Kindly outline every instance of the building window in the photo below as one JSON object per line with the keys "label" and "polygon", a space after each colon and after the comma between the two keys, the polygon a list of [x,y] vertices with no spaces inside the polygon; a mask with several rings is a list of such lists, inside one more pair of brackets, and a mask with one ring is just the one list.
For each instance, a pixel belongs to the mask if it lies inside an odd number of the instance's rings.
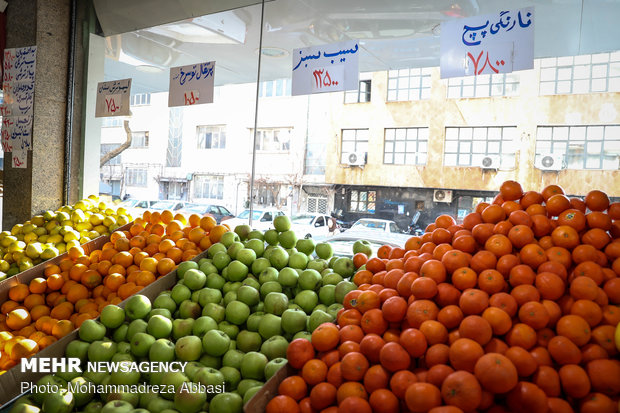
{"label": "building window", "polygon": [[307,213],[323,214],[327,214],[328,205],[328,201],[327,197],[321,195],[315,194],[309,194],[307,201]]}
{"label": "building window", "polygon": [[123,125],[123,118],[119,117],[104,117],[102,120],[102,127],[122,127]]}
{"label": "building window", "polygon": [[349,210],[352,212],[365,212],[374,213],[376,206],[376,191],[364,191],[352,190],[350,193],[350,206]]}
{"label": "building window", "polygon": [[326,145],[322,142],[308,142],[306,145],[305,161],[304,172],[307,175],[325,175],[326,159]]}
{"label": "building window", "polygon": [[345,104],[352,103],[359,103],[370,102],[371,98],[371,80],[359,80],[359,87],[357,90],[345,91]]}
{"label": "building window", "polygon": [[143,106],[150,105],[151,95],[150,93],[144,93],[140,94],[137,94],[131,95],[130,100],[130,105],[133,106]]}
{"label": "building window", "polygon": [[448,98],[470,98],[499,96],[514,96],[519,94],[520,78],[518,74],[514,73],[504,74],[482,75],[453,78],[448,79]]}
{"label": "building window", "polygon": [[132,137],[131,148],[148,148],[149,144],[149,132],[147,131],[143,131],[139,132],[132,132]]}
{"label": "building window", "polygon": [[347,163],[348,159],[349,153],[356,152],[368,152],[368,139],[369,133],[368,129],[342,129],[342,144],[341,163]]}
{"label": "building window", "polygon": [[428,134],[428,128],[387,128],[385,131],[384,154],[384,164],[413,165],[425,165],[427,158]]}
{"label": "building window", "polygon": [[224,149],[226,146],[226,135],[225,126],[196,126],[197,140],[197,147],[200,149]]}
{"label": "building window", "polygon": [[410,68],[412,69],[390,70],[388,73],[388,101],[407,101],[427,99],[430,98],[431,84],[431,68]]}
{"label": "building window", "polygon": [[194,177],[194,198],[213,199],[223,199],[224,176],[199,175]]}
{"label": "building window", "polygon": [[616,52],[554,58],[540,59],[540,95],[564,94],[581,94],[595,92],[620,92],[620,50]]}
{"label": "building window", "polygon": [[277,80],[267,81],[261,82],[259,90],[259,97],[272,97],[287,96],[291,96],[291,79],[275,79]]}
{"label": "building window", "polygon": [[147,187],[147,169],[141,168],[127,168],[125,175],[125,181],[127,186],[142,187]]}
{"label": "building window", "polygon": [[[293,128],[264,128],[262,129],[257,129],[256,146],[256,150],[261,151],[285,152],[290,150],[290,146]],[[251,139],[253,139],[253,130],[251,130]]]}
{"label": "building window", "polygon": [[[106,154],[115,149],[120,145],[117,144],[101,144],[101,152],[100,150],[101,157],[105,156]],[[120,165],[121,161],[120,159],[120,155],[118,155],[108,161],[105,165]]]}
{"label": "building window", "polygon": [[615,170],[620,169],[620,125],[595,125],[593,126],[541,126],[537,127],[536,150],[536,156],[553,155],[564,157],[564,163],[568,169],[592,169]]}
{"label": "building window", "polygon": [[516,131],[516,127],[447,127],[445,140],[444,161],[444,166],[481,166],[483,159],[488,156],[492,157],[496,157],[501,168],[514,168],[516,147],[515,143]]}

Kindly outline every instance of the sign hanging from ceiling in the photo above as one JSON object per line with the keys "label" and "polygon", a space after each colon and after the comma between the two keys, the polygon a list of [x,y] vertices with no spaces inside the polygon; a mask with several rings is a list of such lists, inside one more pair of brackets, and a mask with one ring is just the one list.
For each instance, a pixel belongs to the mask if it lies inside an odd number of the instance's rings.
{"label": "sign hanging from ceiling", "polygon": [[441,45],[440,72],[441,78],[446,78],[488,74],[507,73],[518,70],[533,69],[534,49],[534,7],[529,7],[517,10],[502,11],[497,14],[478,16],[447,21],[441,24]]}
{"label": "sign hanging from ceiling", "polygon": [[183,106],[211,103],[213,102],[214,87],[214,75],[215,61],[184,66],[174,67],[170,69],[169,97],[168,104],[169,107]]}
{"label": "sign hanging from ceiling", "polygon": [[292,96],[328,92],[359,89],[359,46],[357,41],[347,41],[327,45],[293,49]]}
{"label": "sign hanging from ceiling", "polygon": [[96,100],[95,117],[131,116],[130,106],[131,79],[122,79],[113,81],[101,82],[98,83]]}

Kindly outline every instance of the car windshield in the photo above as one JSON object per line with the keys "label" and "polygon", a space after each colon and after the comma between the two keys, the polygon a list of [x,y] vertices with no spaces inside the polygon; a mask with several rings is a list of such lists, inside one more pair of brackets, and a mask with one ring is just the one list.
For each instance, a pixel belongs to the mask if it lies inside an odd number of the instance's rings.
{"label": "car windshield", "polygon": [[362,228],[375,229],[379,229],[384,230],[386,226],[386,223],[381,221],[365,220],[364,221],[363,219],[358,221],[354,224],[352,228]]}
{"label": "car windshield", "polygon": [[311,224],[314,217],[309,215],[298,215],[300,216],[296,216],[291,219],[292,224],[305,225],[309,225]]}
{"label": "car windshield", "polygon": [[193,206],[186,207],[185,210],[186,211],[190,213],[202,214],[203,212],[204,214],[208,207],[209,206],[195,205],[191,205]]}
{"label": "car windshield", "polygon": [[[244,210],[243,212],[239,214],[237,218],[244,219],[248,219],[250,215],[250,211],[248,210]],[[263,212],[264,211],[260,211],[254,210],[252,216],[252,220],[256,220],[260,219],[261,216]]]}
{"label": "car windshield", "polygon": [[127,199],[129,200],[122,201],[119,205],[119,206],[128,207],[134,207],[139,201],[135,199]]}
{"label": "car windshield", "polygon": [[167,209],[172,209],[176,205],[176,201],[158,201],[151,206],[152,209],[156,209],[160,210]]}

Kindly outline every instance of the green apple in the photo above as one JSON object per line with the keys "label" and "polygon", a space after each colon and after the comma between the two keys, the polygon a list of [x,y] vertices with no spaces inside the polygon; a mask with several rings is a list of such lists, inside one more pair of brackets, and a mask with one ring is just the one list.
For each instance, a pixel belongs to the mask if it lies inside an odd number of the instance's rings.
{"label": "green apple", "polygon": [[177,283],[172,289],[171,293],[171,297],[175,302],[176,305],[178,305],[182,302],[191,298],[192,292],[187,286],[183,284]]}
{"label": "green apple", "polygon": [[160,294],[154,301],[153,304],[153,308],[164,308],[170,311],[171,313],[175,311],[177,307],[177,304],[171,296],[169,295]]}
{"label": "green apple", "polygon": [[333,270],[344,278],[348,278],[352,276],[355,271],[355,267],[351,258],[345,257],[340,257],[333,263]]}
{"label": "green apple", "polygon": [[207,394],[196,390],[192,391],[192,389],[187,386],[189,388],[182,387],[178,389],[174,396],[174,402],[175,408],[178,412],[183,413],[197,413],[202,410],[207,400]]}
{"label": "green apple", "polygon": [[278,278],[278,282],[284,287],[295,287],[297,284],[299,276],[298,272],[294,268],[288,267],[284,267],[279,271]]}
{"label": "green apple", "polygon": [[296,249],[307,256],[309,256],[314,252],[315,248],[315,243],[313,239],[311,238],[306,238],[302,239],[298,239],[298,240],[295,246]]}
{"label": "green apple", "polygon": [[194,319],[198,318],[201,314],[202,309],[200,305],[196,302],[189,300],[185,300],[179,304],[179,316],[182,318],[190,318]]}
{"label": "green apple", "polygon": [[224,320],[226,314],[225,307],[221,305],[213,303],[207,303],[204,307],[202,313],[203,316],[208,316],[214,319],[218,323]]}
{"label": "green apple", "polygon": [[247,319],[250,313],[250,307],[246,303],[239,301],[231,301],[226,307],[226,320],[234,324],[238,325],[242,325]]}
{"label": "green apple", "polygon": [[259,333],[254,331],[243,330],[239,332],[239,333],[236,339],[236,344],[238,349],[246,353],[252,351],[259,351],[262,343],[262,338]]}
{"label": "green apple", "polygon": [[332,270],[327,270],[328,272],[324,275],[322,277],[322,285],[336,285],[345,279],[340,274],[330,271]]}
{"label": "green apple", "polygon": [[223,331],[219,330],[211,330],[206,332],[202,340],[203,348],[206,354],[213,356],[222,356],[229,350],[231,342],[230,338]]}
{"label": "green apple", "polygon": [[177,273],[177,277],[180,279],[184,279],[188,270],[194,269],[198,269],[199,267],[198,263],[194,261],[184,261],[179,264],[176,269]]}
{"label": "green apple", "polygon": [[[132,321],[128,326],[125,338],[125,340],[130,341],[132,341],[131,340],[135,334],[140,332],[145,333],[147,330],[147,326],[148,326],[147,322],[141,319],[137,319],[137,320]],[[122,328],[122,326],[118,328]]]}
{"label": "green apple", "polygon": [[[257,258],[262,257],[265,249],[265,244],[263,240],[261,239],[249,239],[245,244],[245,248],[253,251],[255,255],[254,260],[251,261],[255,261]],[[249,265],[251,264],[246,264]]]}
{"label": "green apple", "polygon": [[130,297],[127,301],[125,307],[125,312],[128,318],[132,320],[145,318],[149,313],[152,309],[150,300],[145,296],[141,294]]}
{"label": "green apple", "polygon": [[197,382],[196,378],[197,374],[200,370],[201,369],[205,368],[204,364],[203,366],[199,361],[191,361],[187,363],[183,372],[192,382]]}
{"label": "green apple", "polygon": [[75,405],[75,399],[73,394],[67,391],[67,389],[62,388],[56,393],[49,393],[45,395],[41,411],[45,413],[68,413],[72,411]]}
{"label": "green apple", "polygon": [[[207,367],[199,370],[196,376],[197,381],[205,386],[212,386],[212,387],[224,384],[224,376],[219,370],[214,368]],[[208,393],[208,398],[212,397],[212,393]]]}
{"label": "green apple", "polygon": [[191,318],[181,319],[180,318],[174,320],[172,324],[172,335],[173,339],[177,340],[182,337],[192,334],[193,327],[195,320]]}
{"label": "green apple", "polygon": [[[239,326],[231,323],[227,321],[223,321],[218,324],[217,330],[218,329],[222,331],[232,340],[235,340],[240,331]],[[231,340],[231,345],[231,347],[233,343]]]}
{"label": "green apple", "polygon": [[258,331],[261,336],[265,340],[273,336],[282,334],[281,319],[279,316],[272,314],[266,314],[261,318]]}
{"label": "green apple", "polygon": [[310,314],[313,310],[318,304],[319,300],[318,296],[315,291],[311,290],[303,290],[298,293],[295,297],[294,302],[300,306],[307,314]]}
{"label": "green apple", "polygon": [[270,267],[270,262],[267,258],[263,257],[258,257],[251,265],[251,273],[258,277],[264,270]]}
{"label": "green apple", "polygon": [[113,304],[109,304],[103,308],[100,314],[100,322],[107,328],[116,328],[120,326],[125,320],[125,312],[122,308],[118,306]]}
{"label": "green apple", "polygon": [[274,246],[278,244],[278,233],[279,232],[274,229],[270,229],[264,232],[264,241],[268,243],[269,245]]}
{"label": "green apple", "polygon": [[204,353],[200,359],[199,362],[201,364],[205,367],[217,369],[221,368],[222,364],[221,357],[214,356]]}
{"label": "green apple", "polygon": [[149,320],[147,324],[147,332],[151,335],[157,339],[162,338],[166,338],[170,336],[172,332],[172,321],[169,319],[161,315],[153,315]]}
{"label": "green apple", "polygon": [[261,381],[253,379],[245,379],[245,378],[240,381],[236,391],[243,397],[248,390],[254,387],[261,386],[265,385],[263,381]]}
{"label": "green apple", "polygon": [[[170,371],[163,374],[161,378],[161,385],[166,386],[173,386],[176,393],[181,386],[185,383],[189,382],[189,378],[185,374],[181,372],[174,372]],[[175,396],[169,392],[162,392],[161,395],[164,399],[172,400]]]}
{"label": "green apple", "polygon": [[237,295],[236,291],[228,291],[225,295],[223,301],[223,305],[226,306],[231,302],[237,300]]}
{"label": "green apple", "polygon": [[220,290],[224,285],[226,283],[226,279],[224,277],[217,273],[211,273],[207,275],[207,278],[206,287]]}
{"label": "green apple", "polygon": [[[237,253],[236,260],[237,260],[249,267],[257,258],[257,252],[253,249],[247,247],[247,244],[246,247],[241,249]],[[261,245],[261,241],[257,240],[252,240],[257,242]]]}
{"label": "green apple", "polygon": [[127,402],[133,406],[137,406],[139,402],[139,394],[135,393],[126,392],[119,388],[114,391],[110,391],[105,398],[108,403],[112,401],[123,401]]}
{"label": "green apple", "polygon": [[291,222],[289,217],[285,215],[279,215],[274,218],[273,223],[275,230],[281,233],[287,231],[291,229]]}
{"label": "green apple", "polygon": [[275,281],[268,281],[261,285],[260,290],[261,298],[264,300],[266,296],[270,293],[280,293],[284,290],[282,286],[279,282]]}
{"label": "green apple", "polygon": [[283,268],[288,264],[289,256],[288,252],[283,248],[278,246],[273,248],[273,249],[269,254],[268,258],[272,266],[279,270]]}
{"label": "green apple", "polygon": [[226,246],[222,243],[219,242],[212,245],[208,248],[208,256],[211,260],[218,252],[226,252],[227,246]]}
{"label": "green apple", "polygon": [[218,324],[215,320],[208,316],[202,316],[197,318],[193,324],[192,330],[192,334],[201,338],[203,337],[206,332],[210,330],[217,329]]}
{"label": "green apple", "polygon": [[264,376],[265,374],[265,380],[269,380],[274,374],[288,363],[287,359],[282,357],[278,357],[273,359],[269,361],[265,367]]}
{"label": "green apple", "polygon": [[88,381],[83,377],[79,376],[71,379],[71,386],[76,390],[73,394],[75,401],[75,406],[80,407],[84,406],[91,401],[94,395],[93,393],[86,391],[82,393],[81,389],[88,390]]}
{"label": "green apple", "polygon": [[224,377],[225,390],[230,391],[235,391],[238,385],[242,378],[240,371],[232,367],[227,366],[223,366],[220,370]]}
{"label": "green apple", "polygon": [[370,242],[366,240],[358,240],[354,242],[353,247],[353,254],[362,253],[364,253],[369,258],[372,254],[372,250]]}
{"label": "green apple", "polygon": [[105,335],[106,331],[106,327],[100,322],[92,319],[86,319],[81,325],[79,329],[79,335],[80,339],[86,342],[92,342],[103,339]]}
{"label": "green apple", "polygon": [[247,352],[243,357],[241,365],[241,373],[243,377],[247,379],[264,380],[264,373],[265,367],[269,361],[266,355],[259,352]]}
{"label": "green apple", "polygon": [[328,264],[326,260],[318,258],[311,260],[308,262],[307,269],[310,269],[318,271],[320,273],[324,270],[328,268]]}
{"label": "green apple", "polygon": [[[100,401],[98,400],[94,400],[89,402],[85,407],[84,405],[82,412],[85,413],[100,413],[101,409],[102,409],[104,404]],[[22,412],[25,413],[31,413],[29,412]]]}
{"label": "green apple", "polygon": [[[206,283],[206,274],[196,268],[192,268],[187,270],[184,277],[183,276],[184,283],[190,290],[195,291],[203,288]],[[188,262],[193,262],[192,260]]]}
{"label": "green apple", "polygon": [[319,310],[322,311],[327,312],[327,308],[329,308],[323,304],[318,304],[312,311],[312,313]]}
{"label": "green apple", "polygon": [[48,390],[50,390],[55,386],[63,388],[66,388],[67,382],[60,378],[49,374],[40,378],[36,383],[37,388],[43,390],[38,392],[33,393],[33,397],[34,401],[38,404],[43,404],[44,400],[48,393]]}
{"label": "green apple", "polygon": [[199,267],[200,271],[201,271],[208,276],[209,274],[216,273],[218,272],[217,267],[213,266],[212,260],[208,259],[210,260],[206,261],[199,265]]}
{"label": "green apple", "polygon": [[327,306],[331,305],[331,304],[335,303],[335,292],[336,286],[334,285],[323,285],[319,290],[319,299],[321,303]]}
{"label": "green apple", "polygon": [[335,320],[339,311],[344,307],[342,304],[338,303],[334,303],[329,306],[328,307],[326,312],[331,315],[334,320]]}
{"label": "green apple", "polygon": [[285,332],[289,333],[294,334],[305,329],[306,328],[307,318],[308,317],[304,310],[298,309],[288,309],[282,313],[281,320],[282,328]]}
{"label": "green apple", "polygon": [[228,392],[216,394],[209,404],[209,413],[241,413],[243,410],[243,400],[239,394]]}
{"label": "green apple", "polygon": [[87,361],[88,348],[90,344],[87,342],[79,340],[73,340],[68,343],[65,351],[66,357],[71,358],[79,358],[83,362]]}
{"label": "green apple", "polygon": [[228,264],[227,269],[228,267],[228,279],[234,282],[241,281],[245,279],[249,272],[247,265],[242,262],[238,260],[234,260]]}
{"label": "green apple", "polygon": [[262,388],[263,387],[261,384],[260,386],[256,386],[248,389],[244,394],[243,399],[243,403],[244,405],[248,403]]}
{"label": "green apple", "polygon": [[[125,322],[113,331],[112,336],[113,341],[118,342],[124,341],[127,340],[127,335],[129,330],[129,326],[130,324],[126,322]],[[145,320],[138,320],[140,321],[144,321]]]}
{"label": "green apple", "polygon": [[265,312],[271,314],[280,315],[287,309],[289,301],[287,296],[285,294],[276,292],[271,292],[264,297]]}
{"label": "green apple", "polygon": [[245,224],[240,224],[242,225],[237,225],[234,230],[234,231],[238,236],[241,241],[245,241],[250,233],[252,232],[252,228],[249,225]]}
{"label": "green apple", "polygon": [[322,279],[321,274],[317,271],[313,269],[306,269],[299,275],[298,282],[299,287],[305,290],[314,290],[319,287],[320,287]]}
{"label": "green apple", "polygon": [[174,408],[174,404],[172,400],[167,400],[161,397],[157,397],[150,401],[148,405],[147,406],[147,410],[150,412],[160,412],[160,413],[164,412],[164,410],[168,409],[172,409]]}
{"label": "green apple", "polygon": [[240,241],[236,241],[231,244],[227,249],[227,253],[232,260],[236,259],[237,255],[237,254],[240,250],[244,248],[244,244]]}
{"label": "green apple", "polygon": [[100,361],[110,361],[116,352],[117,346],[116,342],[99,340],[93,342],[89,345],[88,352],[88,357],[89,361],[93,362]]}
{"label": "green apple", "polygon": [[290,253],[288,265],[293,268],[298,269],[302,269],[302,270],[306,269],[309,260],[307,255],[305,253],[301,252],[295,252],[291,254]]}
{"label": "green apple", "polygon": [[233,242],[237,242],[241,241],[239,236],[236,232],[230,231],[225,233],[224,233],[220,239],[219,243],[223,244],[227,249]]}
{"label": "green apple", "polygon": [[243,303],[251,307],[259,303],[260,301],[260,295],[259,291],[255,288],[248,285],[243,285],[245,286],[240,287],[237,293],[237,299]]}
{"label": "green apple", "polygon": [[259,282],[261,285],[267,282],[272,281],[277,281],[278,276],[279,272],[276,268],[269,266],[263,270],[259,275]]}
{"label": "green apple", "polygon": [[248,235],[247,239],[250,240],[256,239],[262,241],[264,240],[264,236],[262,231],[258,230],[252,230]]}
{"label": "green apple", "polygon": [[326,242],[321,242],[316,245],[315,250],[316,254],[318,258],[326,260],[330,259],[333,255],[333,250],[332,245]]}
{"label": "green apple", "polygon": [[202,342],[200,338],[196,336],[192,335],[188,335],[180,338],[175,345],[175,353],[178,359],[184,361],[194,361],[199,359],[202,353]]}
{"label": "green apple", "polygon": [[169,339],[161,338],[156,340],[149,350],[149,361],[170,362],[175,360],[175,346]]}
{"label": "green apple", "polygon": [[150,347],[155,343],[156,339],[152,335],[145,333],[136,333],[132,338],[130,342],[131,346],[131,350],[132,354],[138,357],[142,357],[146,356],[149,352]]}
{"label": "green apple", "polygon": [[311,332],[307,331],[300,331],[293,336],[291,341],[292,341],[299,338],[307,339],[305,340],[311,341]]}
{"label": "green apple", "polygon": [[357,287],[353,282],[345,280],[343,280],[336,285],[335,292],[335,299],[337,303],[342,303],[344,299],[344,296],[351,291],[352,291],[358,288]]}
{"label": "green apple", "polygon": [[203,307],[208,303],[212,303],[219,304],[222,299],[222,295],[220,289],[210,288],[207,287],[200,290],[199,300],[199,304]]}
{"label": "green apple", "polygon": [[230,263],[231,259],[227,251],[220,251],[215,254],[213,258],[213,264],[217,269],[221,271],[223,269]]}
{"label": "green apple", "polygon": [[275,335],[264,341],[261,347],[260,353],[264,354],[269,360],[274,360],[272,359],[286,357],[286,353],[289,343],[285,338],[279,335]]}
{"label": "green apple", "polygon": [[[119,385],[129,385],[136,384],[140,381],[141,373],[134,370],[125,372],[119,370],[110,373],[110,384]],[[127,368],[131,365],[131,361],[121,361],[120,364],[121,368]]]}
{"label": "green apple", "polygon": [[312,313],[308,319],[308,326],[307,330],[311,333],[320,325],[327,322],[331,322],[334,320],[331,315],[326,312],[321,310],[317,310]]}
{"label": "green apple", "polygon": [[223,366],[233,367],[239,370],[241,366],[243,356],[245,353],[237,349],[230,349],[223,355],[222,362]]}
{"label": "green apple", "polygon": [[164,308],[153,308],[150,312],[148,316],[148,320],[154,316],[156,315],[160,315],[172,320],[172,315],[170,311],[168,309]]}

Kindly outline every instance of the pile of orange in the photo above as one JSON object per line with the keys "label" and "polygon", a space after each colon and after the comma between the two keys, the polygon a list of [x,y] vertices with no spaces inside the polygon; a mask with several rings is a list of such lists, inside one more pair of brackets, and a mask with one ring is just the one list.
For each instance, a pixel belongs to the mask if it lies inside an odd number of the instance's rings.
{"label": "pile of orange", "polygon": [[266,411],[364,413],[429,412],[433,413],[492,412],[538,413],[552,412],[616,413],[620,396],[620,361],[613,337],[620,318],[620,203],[611,203],[607,195],[594,189],[584,199],[568,198],[560,187],[551,184],[540,192],[524,192],[518,182],[506,181],[491,204],[481,204],[459,224],[448,215],[439,216],[422,237],[411,237],[403,248],[380,247],[377,257],[357,260],[366,264],[352,277],[358,288],[346,294],[336,324],[323,324],[312,333],[311,343],[301,338],[290,343],[287,353],[288,362],[300,372],[282,381],[278,395],[268,403]]}
{"label": "pile of orange", "polygon": [[85,320],[97,318],[104,307],[109,304],[117,304],[176,268],[179,263],[191,259],[217,241],[230,228],[217,224],[213,217],[203,217],[193,214],[187,219],[181,214],[174,215],[166,210],[159,213],[146,211],[142,218],[137,218],[128,231],[116,231],[110,235],[110,240],[100,249],[86,255],[81,247],[72,247],[58,265],[48,263],[41,277],[34,278],[29,284],[18,283],[9,289],[9,299],[0,305],[0,372],[5,371],[17,364],[21,358],[32,355],[78,328]]}

